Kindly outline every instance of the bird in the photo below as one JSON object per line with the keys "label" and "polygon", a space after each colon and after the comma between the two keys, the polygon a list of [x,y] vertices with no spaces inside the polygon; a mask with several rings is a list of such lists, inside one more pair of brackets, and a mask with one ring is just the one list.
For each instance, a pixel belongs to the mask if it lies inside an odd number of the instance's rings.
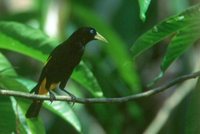
{"label": "bird", "polygon": [[[72,100],[75,99],[75,96],[65,89],[65,87],[74,69],[79,63],[84,53],[85,47],[87,43],[93,40],[99,40],[108,43],[108,42],[102,35],[97,32],[95,28],[89,27],[81,27],[75,31],[69,38],[57,46],[50,54],[45,65],[44,66],[41,72],[38,82],[34,88],[29,92],[41,95],[47,94],[49,92],[50,97],[52,101],[55,99],[55,95],[51,92],[58,87],[58,88],[68,94],[72,99]],[[33,118],[38,117],[38,115],[42,106],[43,100],[33,100],[32,104],[29,107],[26,113],[26,118]]]}

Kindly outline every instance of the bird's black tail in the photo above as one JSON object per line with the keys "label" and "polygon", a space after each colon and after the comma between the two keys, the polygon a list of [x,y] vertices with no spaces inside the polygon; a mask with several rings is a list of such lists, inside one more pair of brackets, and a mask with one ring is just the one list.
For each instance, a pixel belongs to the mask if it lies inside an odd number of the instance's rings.
{"label": "bird's black tail", "polygon": [[26,117],[29,118],[33,118],[37,117],[41,108],[43,101],[35,100],[33,102],[29,107],[26,113]]}

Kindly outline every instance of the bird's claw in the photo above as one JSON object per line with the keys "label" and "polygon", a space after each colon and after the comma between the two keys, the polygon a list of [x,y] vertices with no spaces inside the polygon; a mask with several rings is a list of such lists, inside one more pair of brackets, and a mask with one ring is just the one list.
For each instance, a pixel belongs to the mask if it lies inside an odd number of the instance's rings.
{"label": "bird's claw", "polygon": [[[60,89],[63,91],[68,94],[71,98],[70,102],[72,102],[72,106],[74,106],[76,100],[76,96],[75,96],[71,93],[64,89]],[[70,104],[69,101],[68,103]]]}
{"label": "bird's claw", "polygon": [[72,106],[74,106],[76,98],[74,95],[70,94],[69,95],[71,98]]}
{"label": "bird's claw", "polygon": [[50,94],[50,100],[51,104],[56,98],[55,95],[51,92],[49,92]]}

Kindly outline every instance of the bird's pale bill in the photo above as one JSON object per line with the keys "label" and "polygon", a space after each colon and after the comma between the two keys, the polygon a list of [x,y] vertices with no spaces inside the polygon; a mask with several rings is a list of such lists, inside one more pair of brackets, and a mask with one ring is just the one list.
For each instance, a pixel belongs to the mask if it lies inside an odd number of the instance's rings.
{"label": "bird's pale bill", "polygon": [[108,42],[102,35],[97,32],[94,38],[98,40],[102,41],[106,43],[108,43]]}

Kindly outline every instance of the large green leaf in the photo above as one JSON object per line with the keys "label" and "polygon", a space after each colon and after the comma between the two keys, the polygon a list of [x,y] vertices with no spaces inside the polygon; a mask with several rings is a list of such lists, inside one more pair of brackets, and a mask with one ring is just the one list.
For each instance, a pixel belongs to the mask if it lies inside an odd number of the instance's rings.
{"label": "large green leaf", "polygon": [[194,21],[198,20],[199,14],[199,9],[200,5],[197,5],[193,7],[188,9],[182,13],[179,14],[171,17],[156,25],[152,28],[139,37],[135,42],[132,47],[131,50],[134,58],[142,53],[157,43],[167,37],[178,32],[183,28],[188,26],[189,25]]}
{"label": "large green leaf", "polygon": [[[47,55],[46,55],[50,50],[51,48],[46,45],[48,44],[49,46],[53,44],[52,43],[47,37],[46,35],[45,35],[40,31],[19,23],[15,22],[6,22],[2,21],[4,22],[0,22],[0,48],[1,48],[14,51],[31,57],[40,61],[45,62],[46,58],[47,60]],[[40,51],[37,50],[39,49]]]}
{"label": "large green leaf", "polygon": [[[35,59],[42,62],[46,62],[47,56],[51,51],[52,50],[52,46],[55,46],[55,41],[48,40],[50,39],[40,31],[19,23],[13,22],[0,22],[0,48],[1,48],[17,52],[25,55]],[[95,96],[102,96],[103,94],[101,89],[96,79],[88,67],[83,63],[82,64],[78,66],[82,66],[78,72],[78,74],[72,74],[72,78],[76,81],[78,82]],[[83,79],[83,76],[86,76],[86,74],[91,74],[93,75],[88,76]],[[75,76],[77,76],[77,75],[81,76],[80,78]]]}
{"label": "large green leaf", "polygon": [[[28,102],[23,99],[21,99],[17,98],[17,103],[13,97],[12,101],[12,107],[10,107],[15,113],[16,119],[18,123],[19,131],[31,132],[35,134],[40,133],[45,133],[45,131],[44,126],[40,120],[36,120],[32,121],[28,120],[25,120],[25,116],[24,116],[29,104]],[[5,89],[7,89],[21,91],[27,92],[29,90],[20,83],[15,80],[15,79],[7,77],[0,77],[0,86]],[[11,116],[9,112],[7,112],[8,116],[10,115]],[[12,122],[17,122],[13,120],[12,120]]]}
{"label": "large green leaf", "polygon": [[46,60],[47,56],[41,52],[32,48],[29,47],[15,39],[14,39],[11,37],[1,33],[0,31],[0,48],[1,48],[17,52],[21,54],[23,54],[31,57],[40,61],[44,62]]}
{"label": "large green leaf", "polygon": [[20,133],[25,133],[23,134],[28,133],[34,133],[34,132],[30,130],[25,118],[24,113],[23,113],[21,108],[20,106],[14,97],[10,97],[12,103],[12,107],[16,117],[16,123],[17,121],[16,130]]}
{"label": "large green leaf", "polygon": [[[24,133],[24,129],[22,129],[23,127],[19,124],[21,124],[18,120],[18,116],[16,114],[12,104],[9,98],[7,97],[1,97],[0,99],[0,103],[1,107],[0,114],[1,121],[0,126],[2,129],[1,128],[0,133],[13,133],[11,132],[20,133]],[[5,78],[3,77],[8,76],[17,76],[16,72],[13,69],[11,65],[5,57],[0,52],[0,73],[0,87],[3,88],[7,88],[7,86],[4,82]],[[4,126],[5,125],[7,126]]]}
{"label": "large green leaf", "polygon": [[187,27],[181,30],[180,31],[172,40],[171,43],[170,43],[161,65],[161,70],[164,71],[169,67],[171,63],[185,52],[194,42],[200,38],[200,29],[199,24],[194,24],[196,25],[190,25]]}
{"label": "large green leaf", "polygon": [[[37,119],[26,119],[24,115],[25,115],[27,109],[31,102],[32,101],[26,101],[23,99],[16,98],[12,97],[10,102],[9,98],[4,99],[2,98],[0,103],[1,107],[5,107],[0,110],[1,121],[4,122],[4,123],[0,124],[1,128],[7,128],[4,130],[5,129],[1,129],[0,133],[5,133],[17,130],[18,132],[23,133],[36,133],[34,134],[41,133],[45,133],[44,126],[40,120],[41,119],[35,118]],[[35,83],[29,80],[20,78],[19,77],[16,79],[12,77],[11,78],[7,76],[17,76],[17,75],[13,69],[12,68],[10,64],[5,57],[1,54],[0,55],[1,67],[2,69],[10,67],[10,72],[6,73],[1,72],[3,73],[0,76],[0,87],[6,89],[21,91],[26,92],[28,91],[27,87],[32,87],[36,84]],[[67,121],[71,123],[73,120],[78,119],[73,116],[70,116],[72,117],[68,120]],[[14,125],[13,125],[6,127],[2,127],[4,126],[2,125],[6,123],[8,125],[13,123]],[[53,108],[52,109],[54,108],[53,105],[48,106]],[[63,107],[64,110],[67,107]],[[74,114],[72,111],[71,112],[71,114]],[[65,112],[61,113],[64,114],[65,114]],[[7,120],[8,121],[3,121],[5,120],[3,119]],[[17,124],[15,127],[16,122],[17,122]],[[8,106],[3,106],[6,105]]]}
{"label": "large green leaf", "polygon": [[8,37],[12,38],[13,40],[18,41],[21,43],[34,49],[37,49],[37,51],[39,47],[41,51],[42,50],[43,53],[47,54],[52,50],[52,46],[55,46],[57,42],[57,41],[50,38],[38,29],[35,29],[31,27],[20,23],[9,21],[1,21],[0,24],[0,32]]}
{"label": "large green leaf", "polygon": [[140,17],[144,22],[146,18],[146,11],[147,11],[150,4],[151,0],[138,0],[140,9]]}
{"label": "large green leaf", "polygon": [[46,101],[44,106],[51,111],[56,114],[64,120],[68,122],[79,132],[83,131],[81,129],[81,125],[79,120],[76,115],[72,109],[67,103],[68,102],[62,102],[56,101],[52,103],[48,102],[47,103]]}
{"label": "large green leaf", "polygon": [[[87,89],[97,97],[99,97],[103,96],[103,94],[98,83],[93,74],[87,67],[83,62],[80,62],[80,64],[75,70],[72,76],[73,80],[74,79],[84,87]],[[84,70],[86,71],[81,71]],[[92,87],[94,88],[91,88]]]}
{"label": "large green leaf", "polygon": [[[16,98],[12,97],[11,99],[12,105],[12,107],[15,113],[17,119],[19,123],[19,126],[18,126],[21,130],[26,132],[27,133],[39,134],[38,133],[44,134],[45,132],[44,124],[42,122],[39,118],[34,119],[30,120],[31,119],[26,119],[25,114],[29,105],[30,105],[31,100],[25,100],[20,98]],[[22,83],[18,82],[18,80],[12,78],[6,77],[5,77],[1,79],[6,89],[21,91],[26,92],[28,91],[27,87],[25,87]]]}
{"label": "large green leaf", "polygon": [[122,39],[119,36],[111,27],[104,22],[96,15],[91,11],[83,7],[79,6],[75,5],[77,6],[73,6],[73,10],[72,11],[74,15],[88,25],[95,27],[97,30],[99,32],[108,39],[109,43],[107,44],[110,44],[105,47],[106,52],[111,56],[114,62],[117,66],[116,66],[122,78],[124,79],[134,92],[135,92],[139,91],[140,87],[140,83],[138,77],[138,75],[135,69],[135,66],[131,59],[125,46],[126,46]]}
{"label": "large green leaf", "polygon": [[143,52],[145,51],[160,41],[171,35],[175,35],[174,36],[169,46],[166,54],[163,61],[162,62],[161,68],[163,72],[161,72],[161,74],[167,69],[172,62],[185,52],[190,45],[199,38],[199,30],[198,25],[200,22],[200,13],[199,11],[200,5],[196,5],[177,15],[171,17],[165,20],[159,24],[154,26],[153,28],[148,31],[138,38],[131,48],[134,59],[135,58]]}

